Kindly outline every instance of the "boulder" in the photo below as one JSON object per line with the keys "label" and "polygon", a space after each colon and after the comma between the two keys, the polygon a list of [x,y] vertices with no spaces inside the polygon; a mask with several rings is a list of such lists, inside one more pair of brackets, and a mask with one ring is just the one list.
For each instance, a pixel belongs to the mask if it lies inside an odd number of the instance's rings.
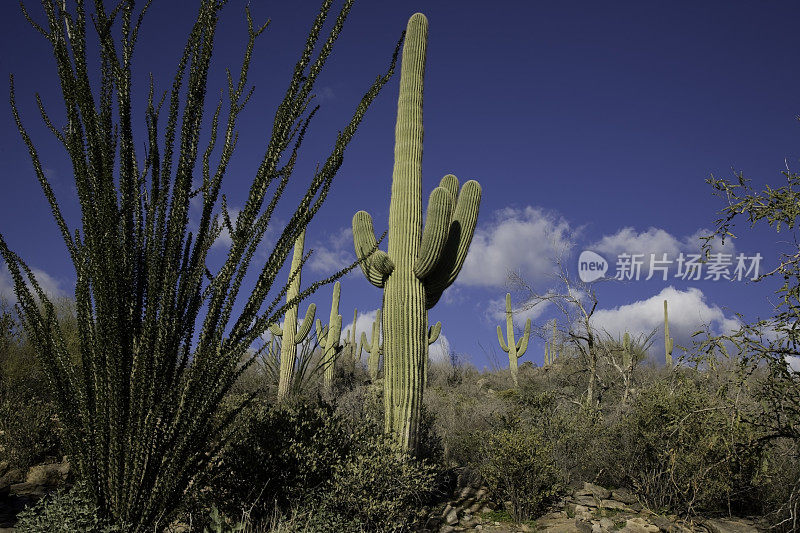
{"label": "boulder", "polygon": [[28,484],[36,485],[55,486],[65,481],[70,471],[70,466],[68,462],[56,463],[37,465],[30,468],[24,481]]}

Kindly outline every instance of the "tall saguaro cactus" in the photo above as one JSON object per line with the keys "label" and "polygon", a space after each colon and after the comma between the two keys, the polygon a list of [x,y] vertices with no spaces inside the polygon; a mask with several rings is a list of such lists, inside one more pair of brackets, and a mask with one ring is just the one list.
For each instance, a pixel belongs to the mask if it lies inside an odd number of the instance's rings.
{"label": "tall saguaro cactus", "polygon": [[381,341],[381,309],[377,309],[376,318],[372,326],[371,342],[368,340],[365,332],[362,332],[361,341],[361,345],[369,354],[367,361],[368,372],[373,383],[377,380],[378,376],[380,360],[383,348]]}
{"label": "tall saguaro cactus", "polygon": [[335,361],[338,354],[341,350],[340,339],[342,323],[342,317],[338,312],[340,296],[340,283],[337,281],[334,285],[329,323],[323,327],[319,319],[316,320],[316,330],[318,342],[323,351],[322,362],[324,373],[324,383],[325,387],[330,388],[333,382]]}
{"label": "tall saguaro cactus", "polygon": [[[298,304],[294,304],[288,308],[284,317],[283,328],[275,323],[270,325],[270,330],[274,335],[282,338],[278,390],[278,400],[282,400],[288,395],[294,376],[297,354],[297,346],[305,340],[310,330],[314,319],[316,306],[312,302],[309,306],[299,329],[297,329],[298,313]],[[289,286],[287,290],[287,303],[298,297],[301,281],[301,267],[306,229],[302,230],[295,242],[289,277]]]}
{"label": "tall saguaro cactus", "polygon": [[517,342],[514,336],[513,316],[511,302],[511,295],[507,292],[506,299],[506,317],[507,343],[503,335],[501,326],[497,326],[497,334],[501,349],[509,354],[509,366],[515,386],[518,384],[518,359],[523,356],[527,349],[531,328],[531,320],[527,318],[524,333]]}
{"label": "tall saguaro cactus", "polygon": [[389,218],[388,253],[379,250],[369,255],[377,246],[371,215],[361,210],[353,218],[354,245],[366,277],[373,285],[384,289],[383,312],[385,395],[385,429],[403,449],[415,452],[423,389],[425,361],[427,357],[427,310],[434,306],[446,288],[454,282],[465,260],[477,220],[481,191],[477,181],[467,181],[459,193],[458,180],[454,175],[446,175],[430,195],[425,226],[423,231],[421,187],[423,89],[428,23],[424,14],[416,13],[409,20],[404,43],[395,139],[394,163]]}
{"label": "tall saguaro cactus", "polygon": [[665,345],[665,360],[667,366],[672,366],[673,361],[672,356],[674,344],[674,340],[669,334],[668,309],[668,305],[667,300],[664,300],[664,323]]}

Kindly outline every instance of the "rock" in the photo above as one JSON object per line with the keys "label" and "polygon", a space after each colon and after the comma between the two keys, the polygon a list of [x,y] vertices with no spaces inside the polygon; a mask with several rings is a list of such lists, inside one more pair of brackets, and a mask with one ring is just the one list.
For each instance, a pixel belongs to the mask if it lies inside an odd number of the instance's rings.
{"label": "rock", "polygon": [[617,489],[612,491],[611,498],[612,499],[619,501],[628,505],[638,503],[638,497],[634,494],[626,489]]}
{"label": "rock", "polygon": [[447,524],[453,526],[457,524],[458,522],[457,510],[453,508],[451,508],[447,513],[445,516],[445,520]]}
{"label": "rock", "polygon": [[576,495],[572,500],[577,504],[588,507],[597,507],[599,503],[595,497],[591,495]]}
{"label": "rock", "polygon": [[450,525],[444,525],[439,529],[439,533],[450,533],[456,531],[455,527],[454,527]]}
{"label": "rock", "polygon": [[25,483],[36,485],[55,486],[65,481],[70,471],[70,465],[66,462],[56,463],[37,465],[30,468],[25,479]]}
{"label": "rock", "polygon": [[576,518],[574,525],[575,525],[575,531],[582,533],[593,533],[593,524],[589,521],[578,519]]}
{"label": "rock", "polygon": [[611,509],[620,509],[620,510],[625,508],[625,504],[619,501],[614,500],[610,499],[604,499],[600,501],[600,507]]}
{"label": "rock", "polygon": [[609,531],[613,530],[615,527],[614,521],[607,517],[602,517],[599,523],[602,530]]}
{"label": "rock", "polygon": [[611,492],[604,488],[594,484],[586,482],[582,488],[575,492],[575,496],[585,496],[590,495],[600,500],[607,499],[611,497]]}
{"label": "rock", "polygon": [[751,520],[736,518],[720,518],[718,519],[708,519],[703,522],[703,525],[712,533],[751,533],[760,531]]}
{"label": "rock", "polygon": [[644,519],[639,517],[633,517],[635,518],[628,519],[625,526],[619,531],[626,533],[658,533],[660,528],[650,523]]}

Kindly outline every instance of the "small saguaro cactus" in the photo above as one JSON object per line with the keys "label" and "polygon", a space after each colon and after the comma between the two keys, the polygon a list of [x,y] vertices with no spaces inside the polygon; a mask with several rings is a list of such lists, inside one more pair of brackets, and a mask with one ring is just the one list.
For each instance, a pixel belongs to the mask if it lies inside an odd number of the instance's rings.
{"label": "small saguaro cactus", "polygon": [[497,326],[497,333],[499,342],[502,349],[509,354],[509,365],[515,386],[518,384],[517,372],[518,368],[518,359],[523,356],[527,349],[531,328],[531,319],[527,319],[523,336],[516,342],[514,336],[513,316],[511,302],[511,295],[507,292],[506,299],[506,325],[508,342],[506,343],[501,326]]}
{"label": "small saguaro cactus", "polygon": [[[436,342],[441,332],[442,324],[438,320],[436,324],[428,328],[427,340],[428,346],[429,346]],[[428,368],[430,352],[425,358],[425,364],[423,378],[423,388],[427,387]]]}
{"label": "small saguaro cactus", "polygon": [[545,342],[544,357],[544,366],[546,366],[550,364],[549,357],[549,344],[546,340]]}
{"label": "small saguaro cactus", "polygon": [[672,356],[674,344],[674,340],[669,334],[668,309],[668,305],[667,300],[664,300],[664,324],[665,346],[665,360],[667,366],[672,366],[673,360]]}
{"label": "small saguaro cactus", "polygon": [[[305,340],[310,330],[314,320],[316,305],[311,303],[300,326],[297,330],[298,314],[298,303],[288,307],[285,314],[282,328],[276,323],[270,324],[270,330],[276,337],[281,337],[280,364],[278,387],[278,400],[284,399],[288,394],[293,380],[297,356],[297,346]],[[287,303],[298,297],[301,281],[301,268],[303,257],[304,242],[306,230],[304,229],[298,236],[295,242],[289,277],[289,285],[286,296]]]}
{"label": "small saguaro cactus", "polygon": [[447,174],[430,195],[424,229],[422,222],[421,173],[423,130],[422,122],[424,73],[426,56],[428,21],[422,13],[416,13],[409,19],[403,50],[395,140],[394,163],[389,216],[388,253],[378,250],[371,215],[361,210],[353,216],[353,230],[355,250],[366,278],[374,285],[384,289],[383,321],[384,353],[385,430],[403,450],[415,452],[422,400],[427,349],[427,311],[437,303],[445,289],[454,282],[465,260],[477,220],[481,191],[479,184],[471,179],[459,190],[457,177]]}
{"label": "small saguaro cactus", "polygon": [[383,348],[380,337],[381,325],[381,309],[378,308],[375,321],[374,320],[372,327],[371,341],[368,340],[365,332],[362,332],[361,341],[361,345],[369,354],[367,361],[367,365],[370,378],[373,383],[378,379],[380,360]]}
{"label": "small saguaro cactus", "polygon": [[319,319],[316,320],[316,330],[318,342],[323,351],[322,362],[324,373],[324,384],[326,388],[330,388],[333,382],[335,361],[338,354],[341,350],[340,339],[342,322],[342,318],[338,311],[340,296],[340,283],[337,281],[334,285],[329,323],[323,327]]}
{"label": "small saguaro cactus", "polygon": [[355,308],[352,328],[346,330],[344,337],[343,354],[346,358],[346,364],[351,365],[354,370],[360,358],[363,345],[359,344],[359,338],[357,338],[356,328],[358,312]]}

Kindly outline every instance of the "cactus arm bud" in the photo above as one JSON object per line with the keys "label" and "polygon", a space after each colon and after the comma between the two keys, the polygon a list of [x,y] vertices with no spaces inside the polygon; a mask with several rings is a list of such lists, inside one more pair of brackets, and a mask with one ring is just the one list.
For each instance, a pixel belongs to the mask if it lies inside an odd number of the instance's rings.
{"label": "cactus arm bud", "polygon": [[438,338],[440,334],[442,325],[439,320],[435,325],[430,327],[428,331],[428,345],[433,344]]}
{"label": "cactus arm bud", "polygon": [[427,214],[420,247],[414,268],[415,275],[419,278],[423,278],[429,274],[435,266],[440,257],[447,239],[453,207],[453,197],[444,187],[436,187],[430,195]]}
{"label": "cactus arm bud", "polygon": [[280,337],[283,335],[283,331],[281,327],[280,327],[278,323],[273,323],[269,325],[269,331],[274,335],[278,337]]}

